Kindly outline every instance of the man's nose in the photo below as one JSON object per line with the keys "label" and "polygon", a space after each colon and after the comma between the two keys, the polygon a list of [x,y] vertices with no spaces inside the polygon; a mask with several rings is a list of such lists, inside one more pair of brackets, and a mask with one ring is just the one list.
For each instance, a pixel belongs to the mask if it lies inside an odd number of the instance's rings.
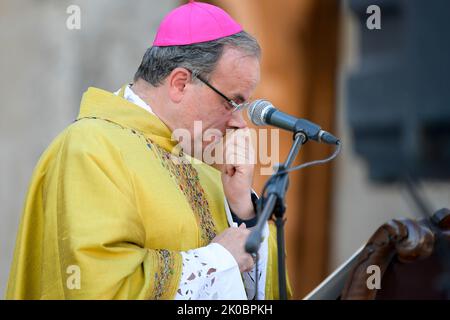
{"label": "man's nose", "polygon": [[246,128],[247,127],[247,123],[244,118],[243,114],[243,110],[239,110],[232,113],[231,117],[227,124],[229,128],[230,127],[238,129]]}

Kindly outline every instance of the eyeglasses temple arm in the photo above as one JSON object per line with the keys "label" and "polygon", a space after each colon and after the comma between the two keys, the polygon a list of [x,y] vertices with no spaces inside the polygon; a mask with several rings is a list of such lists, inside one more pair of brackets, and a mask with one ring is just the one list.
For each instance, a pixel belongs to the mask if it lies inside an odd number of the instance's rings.
{"label": "eyeglasses temple arm", "polygon": [[229,103],[235,107],[237,106],[235,102],[227,97],[215,88],[199,75],[195,75],[198,79],[214,91],[222,97]]}

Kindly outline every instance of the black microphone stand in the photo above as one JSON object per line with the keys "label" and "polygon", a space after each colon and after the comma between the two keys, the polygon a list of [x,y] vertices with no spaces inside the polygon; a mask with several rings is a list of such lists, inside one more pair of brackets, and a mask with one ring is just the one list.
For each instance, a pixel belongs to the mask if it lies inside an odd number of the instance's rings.
{"label": "black microphone stand", "polygon": [[[251,254],[257,254],[262,241],[262,232],[266,222],[274,215],[277,232],[278,268],[279,292],[280,300],[287,300],[287,291],[285,265],[285,252],[284,229],[285,220],[284,215],[286,209],[285,200],[285,195],[289,184],[288,173],[283,171],[290,168],[298,154],[302,145],[307,142],[307,137],[302,131],[294,133],[294,141],[287,158],[285,162],[279,165],[277,172],[269,180],[267,186],[267,198],[262,193],[261,197],[262,205],[258,206],[257,211],[258,221],[248,238],[245,247],[247,252]],[[258,281],[258,275],[256,275],[256,281]]]}

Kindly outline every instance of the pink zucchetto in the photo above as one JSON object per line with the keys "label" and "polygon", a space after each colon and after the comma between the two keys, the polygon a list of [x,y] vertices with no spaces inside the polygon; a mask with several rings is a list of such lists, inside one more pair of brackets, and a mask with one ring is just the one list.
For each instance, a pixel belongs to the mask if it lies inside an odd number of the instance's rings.
{"label": "pink zucchetto", "polygon": [[159,27],[154,41],[152,46],[164,46],[187,45],[215,40],[241,32],[243,29],[238,23],[231,18],[231,16],[219,7],[204,3],[190,1],[186,4],[178,7],[165,16]]}

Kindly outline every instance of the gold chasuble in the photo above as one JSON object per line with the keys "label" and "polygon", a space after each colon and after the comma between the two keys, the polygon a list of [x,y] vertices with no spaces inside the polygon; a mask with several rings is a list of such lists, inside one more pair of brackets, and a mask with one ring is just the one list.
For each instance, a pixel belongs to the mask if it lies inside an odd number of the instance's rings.
{"label": "gold chasuble", "polygon": [[[160,119],[136,105],[112,93],[90,87],[83,97],[78,119],[61,133],[42,155],[34,171],[24,206],[6,295],[6,299],[173,299],[178,289],[182,267],[182,258],[180,252],[208,245],[214,237],[228,227],[220,171],[202,162],[180,161],[188,158],[171,138],[171,132]],[[278,299],[276,243],[275,229],[271,224],[270,231],[266,287],[266,299]]]}

